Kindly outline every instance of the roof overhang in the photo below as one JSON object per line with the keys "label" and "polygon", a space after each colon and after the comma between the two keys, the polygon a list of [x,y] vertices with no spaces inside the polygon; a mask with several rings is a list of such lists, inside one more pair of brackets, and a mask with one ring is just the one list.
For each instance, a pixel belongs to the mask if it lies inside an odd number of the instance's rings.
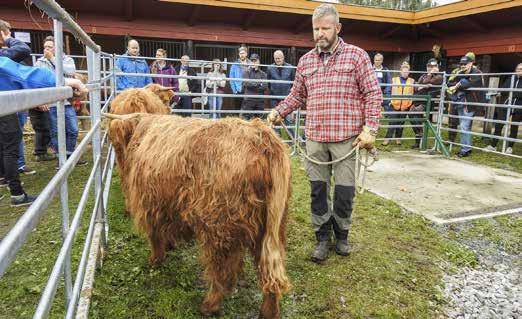
{"label": "roof overhang", "polygon": [[[467,0],[416,12],[402,11],[361,6],[341,4],[336,5],[341,18],[359,20],[408,24],[414,25],[482,13],[519,6],[522,6],[522,0]],[[162,2],[182,3],[186,4],[214,6],[267,11],[282,12],[307,15],[311,15],[319,3],[318,1],[302,0],[158,0]]]}

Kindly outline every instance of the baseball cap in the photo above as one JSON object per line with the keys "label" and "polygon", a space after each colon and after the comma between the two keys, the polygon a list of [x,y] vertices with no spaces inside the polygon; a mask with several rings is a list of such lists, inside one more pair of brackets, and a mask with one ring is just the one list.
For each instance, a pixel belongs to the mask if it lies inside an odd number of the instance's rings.
{"label": "baseball cap", "polygon": [[254,53],[250,55],[250,60],[255,60],[260,61],[260,56],[258,54]]}
{"label": "baseball cap", "polygon": [[433,58],[431,59],[427,62],[427,66],[438,66],[438,63],[436,59]]}
{"label": "baseball cap", "polygon": [[464,56],[460,59],[459,64],[467,64],[471,62],[473,62],[473,60],[468,56],[466,55]]}

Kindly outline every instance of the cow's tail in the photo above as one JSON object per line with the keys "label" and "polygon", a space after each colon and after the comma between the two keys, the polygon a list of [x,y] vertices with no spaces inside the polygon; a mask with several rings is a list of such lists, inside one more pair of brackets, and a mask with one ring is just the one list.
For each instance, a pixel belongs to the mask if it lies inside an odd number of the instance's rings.
{"label": "cow's tail", "polygon": [[272,153],[273,157],[270,162],[270,166],[273,187],[268,197],[266,222],[264,235],[262,241],[261,255],[259,262],[259,268],[262,288],[264,293],[273,293],[279,295],[289,290],[290,285],[285,268],[285,231],[290,190],[290,179],[291,171],[290,162],[285,148],[281,147],[280,151]]}

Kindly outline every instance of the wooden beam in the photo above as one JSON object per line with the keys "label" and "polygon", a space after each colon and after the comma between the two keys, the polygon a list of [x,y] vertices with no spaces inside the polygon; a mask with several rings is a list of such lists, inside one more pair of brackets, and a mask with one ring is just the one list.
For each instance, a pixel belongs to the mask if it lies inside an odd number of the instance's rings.
{"label": "wooden beam", "polygon": [[201,11],[201,7],[200,5],[196,5],[194,6],[193,7],[191,13],[187,21],[187,25],[190,26],[194,26],[196,23],[199,17],[200,9]]}
{"label": "wooden beam", "polygon": [[462,17],[462,20],[463,18],[465,24],[469,25],[478,31],[482,32],[486,32],[487,30],[485,27],[471,17]]}
{"label": "wooden beam", "polygon": [[127,0],[129,1],[124,1],[124,9],[125,13],[124,14],[126,21],[130,21],[134,20],[134,0]]}
{"label": "wooden beam", "polygon": [[299,21],[295,27],[293,32],[294,34],[298,34],[305,30],[306,28],[311,26],[312,20],[311,22],[311,17],[304,17]]}
{"label": "wooden beam", "polygon": [[402,25],[399,25],[392,28],[386,32],[381,35],[380,38],[385,39],[390,37],[395,33],[401,29]]}
{"label": "wooden beam", "polygon": [[420,28],[425,31],[438,38],[441,38],[445,37],[445,34],[439,31],[429,24],[422,24],[424,25],[419,25]]}
{"label": "wooden beam", "polygon": [[249,29],[253,22],[256,16],[256,11],[254,10],[248,10],[243,21],[242,25],[242,29],[246,31],[247,30]]}

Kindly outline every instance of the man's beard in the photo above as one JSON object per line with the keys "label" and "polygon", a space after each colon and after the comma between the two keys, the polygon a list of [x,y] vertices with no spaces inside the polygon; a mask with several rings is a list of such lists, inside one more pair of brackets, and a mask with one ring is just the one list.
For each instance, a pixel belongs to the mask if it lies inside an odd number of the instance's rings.
{"label": "man's beard", "polygon": [[[316,46],[317,46],[322,50],[330,50],[336,41],[336,40],[335,36],[330,42],[330,39],[324,38],[320,39],[316,41]],[[321,42],[322,44],[322,45],[320,44]]]}

